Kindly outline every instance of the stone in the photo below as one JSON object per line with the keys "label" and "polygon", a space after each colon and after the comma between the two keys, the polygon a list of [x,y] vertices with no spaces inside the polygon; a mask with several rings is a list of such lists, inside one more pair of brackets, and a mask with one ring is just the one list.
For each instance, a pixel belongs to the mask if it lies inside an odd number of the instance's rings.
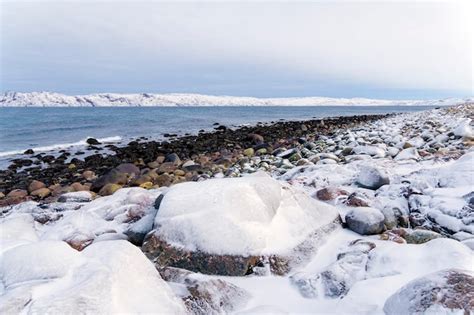
{"label": "stone", "polygon": [[29,184],[28,189],[28,190],[30,193],[39,189],[47,187],[46,186],[44,183],[37,180],[34,180]]}
{"label": "stone", "polygon": [[24,197],[28,196],[28,192],[25,190],[20,189],[16,189],[11,191],[5,196],[8,198],[17,199],[22,198],[26,198]]}
{"label": "stone", "polygon": [[175,164],[172,162],[166,162],[162,164],[161,164],[158,169],[158,173],[162,174],[165,173],[173,173],[176,169],[177,168]]}
{"label": "stone", "polygon": [[328,201],[333,200],[341,196],[346,196],[350,194],[346,191],[338,188],[332,187],[328,187],[321,189],[316,192],[316,197],[320,200],[324,201]]}
{"label": "stone", "polygon": [[86,141],[87,144],[92,145],[99,145],[101,144],[97,139],[93,138],[88,138]]}
{"label": "stone", "polygon": [[249,156],[250,157],[254,155],[255,153],[253,148],[248,148],[244,150],[243,153],[245,156]]}
{"label": "stone", "polygon": [[43,187],[33,191],[33,192],[30,193],[31,196],[37,197],[41,199],[43,199],[50,195],[51,193],[51,191],[47,188]]}
{"label": "stone", "polygon": [[386,300],[383,309],[386,315],[413,314],[458,314],[471,314],[474,310],[474,279],[472,271],[455,269],[446,269],[413,280],[401,288]]}
{"label": "stone", "polygon": [[90,170],[87,170],[82,173],[82,176],[85,180],[90,181],[94,179],[96,177],[94,172]]}
{"label": "stone", "polygon": [[171,153],[166,156],[164,162],[167,163],[173,163],[173,165],[177,166],[181,164],[181,160],[177,154],[175,153]]}
{"label": "stone", "polygon": [[173,183],[173,180],[171,176],[167,174],[163,174],[159,176],[158,177],[155,181],[160,187],[169,186]]}
{"label": "stone", "polygon": [[298,289],[305,298],[316,298],[320,297],[335,298],[343,298],[349,291],[352,286],[358,281],[365,279],[369,252],[377,246],[373,243],[358,239],[351,243],[343,252],[339,253],[335,262],[323,269],[320,273],[313,275],[301,272],[291,276],[290,280]]}
{"label": "stone", "polygon": [[122,164],[121,164],[114,169],[121,173],[125,173],[130,175],[131,176],[140,174],[140,169],[135,165],[131,163],[124,163]]}
{"label": "stone", "polygon": [[369,189],[376,190],[381,187],[390,183],[388,175],[382,170],[378,168],[372,167],[366,167],[361,170],[356,180],[356,184],[364,188]]}
{"label": "stone", "polygon": [[23,152],[25,153],[22,153],[26,155],[30,155],[34,154],[34,153],[33,149],[29,149]]}
{"label": "stone", "polygon": [[70,186],[72,190],[76,192],[79,191],[86,191],[90,189],[88,189],[80,183],[78,182],[76,182],[70,185]]}
{"label": "stone", "polygon": [[247,135],[247,139],[252,141],[255,144],[260,144],[264,143],[264,137],[258,134],[252,133]]}
{"label": "stone", "polygon": [[395,229],[388,231],[401,237],[409,244],[422,244],[438,238],[443,238],[444,236],[440,234],[433,231],[422,229],[416,229],[398,228],[400,229]]}
{"label": "stone", "polygon": [[366,196],[362,194],[358,193],[351,193],[345,202],[346,205],[353,207],[368,207],[369,205],[369,201],[368,201]]}
{"label": "stone", "polygon": [[368,235],[379,234],[383,232],[384,228],[384,216],[380,210],[374,208],[366,207],[358,207],[351,210],[347,213],[345,217],[345,221],[349,229],[359,234],[364,235]]}
{"label": "stone", "polygon": [[142,248],[143,252],[154,262],[157,267],[162,267],[169,266],[206,274],[230,276],[244,276],[251,273],[253,267],[259,264],[260,260],[258,256],[250,256],[220,255],[210,254],[199,251],[195,251],[191,252],[180,248],[174,247],[158,237],[155,233],[149,233],[145,239]]}
{"label": "stone", "polygon": [[145,182],[139,185],[139,187],[146,189],[151,189],[153,187],[153,183],[149,181],[147,182]]}
{"label": "stone", "polygon": [[111,171],[104,175],[98,178],[92,183],[91,190],[95,192],[99,192],[103,187],[109,184],[113,184],[122,185],[126,184],[128,180],[128,177],[126,173],[122,173],[120,172],[116,169],[112,169]]}
{"label": "stone", "polygon": [[121,188],[122,188],[122,186],[118,184],[114,184],[110,183],[102,187],[99,192],[99,195],[105,196],[112,195],[116,191]]}

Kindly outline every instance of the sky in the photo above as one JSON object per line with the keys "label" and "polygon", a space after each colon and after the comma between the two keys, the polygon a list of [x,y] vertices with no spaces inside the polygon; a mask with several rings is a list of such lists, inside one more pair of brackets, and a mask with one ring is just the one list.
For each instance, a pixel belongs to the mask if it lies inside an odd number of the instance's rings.
{"label": "sky", "polygon": [[82,0],[42,1],[0,0],[0,91],[49,91],[70,94],[85,94],[101,92],[132,93],[190,93],[266,97],[312,96],[418,99],[473,96],[473,65],[474,7],[470,1],[261,1],[221,2],[192,1],[102,1]]}

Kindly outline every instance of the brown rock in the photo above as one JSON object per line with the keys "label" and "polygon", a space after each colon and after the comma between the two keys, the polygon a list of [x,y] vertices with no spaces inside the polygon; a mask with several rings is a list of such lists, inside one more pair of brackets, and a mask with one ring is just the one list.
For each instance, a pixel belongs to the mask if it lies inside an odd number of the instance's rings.
{"label": "brown rock", "polygon": [[316,197],[320,200],[324,201],[328,201],[333,200],[340,196],[346,196],[350,194],[346,191],[338,188],[332,187],[326,187],[316,192]]}
{"label": "brown rock", "polygon": [[116,191],[121,188],[122,188],[122,186],[117,184],[107,184],[99,190],[99,195],[106,196],[111,195]]}
{"label": "brown rock", "polygon": [[369,202],[363,197],[366,197],[362,195],[357,193],[354,193],[350,195],[349,196],[345,203],[346,205],[354,207],[369,207]]}
{"label": "brown rock", "polygon": [[33,180],[29,185],[28,188],[28,192],[32,192],[42,188],[44,188],[47,186],[44,183],[37,180]]}
{"label": "brown rock", "polygon": [[159,185],[161,187],[165,186],[169,186],[173,183],[173,179],[170,175],[166,174],[161,174],[155,181],[155,183]]}
{"label": "brown rock", "polygon": [[33,192],[30,193],[31,196],[37,197],[41,199],[43,199],[51,194],[51,191],[47,188],[43,187],[33,191]]}
{"label": "brown rock", "polygon": [[9,198],[23,198],[27,196],[28,194],[28,192],[26,190],[16,189],[9,192],[6,197]]}
{"label": "brown rock", "polygon": [[164,162],[165,158],[165,156],[158,156],[155,161],[160,164]]}
{"label": "brown rock", "polygon": [[82,173],[82,177],[88,181],[90,181],[94,179],[95,178],[95,174],[94,172],[90,170],[87,170]]}
{"label": "brown rock", "polygon": [[165,173],[173,173],[176,168],[177,168],[175,164],[172,162],[168,162],[161,164],[159,168],[158,169],[158,173],[162,174]]}
{"label": "brown rock", "polygon": [[84,186],[80,183],[78,182],[76,182],[70,185],[70,186],[72,190],[77,192],[78,191],[85,191],[90,190]]}
{"label": "brown rock", "polygon": [[249,257],[230,255],[220,255],[208,254],[203,252],[197,251],[190,252],[180,248],[176,248],[162,240],[153,233],[150,233],[146,238],[142,247],[143,252],[154,262],[157,268],[164,267],[173,267],[186,269],[191,271],[214,275],[239,276],[243,276],[252,272],[252,268],[260,263],[260,258],[255,256],[247,256]]}

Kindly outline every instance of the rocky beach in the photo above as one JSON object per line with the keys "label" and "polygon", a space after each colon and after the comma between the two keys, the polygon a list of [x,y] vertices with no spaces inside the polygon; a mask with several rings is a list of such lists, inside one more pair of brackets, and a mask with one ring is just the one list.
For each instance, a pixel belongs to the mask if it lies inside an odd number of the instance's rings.
{"label": "rocky beach", "polygon": [[[412,113],[339,117],[298,121],[280,121],[236,128],[215,124],[214,131],[182,136],[166,134],[167,141],[139,138],[125,145],[103,144],[90,137],[84,151],[39,153],[29,150],[0,172],[0,199],[1,259],[0,310],[3,314],[59,312],[108,313],[273,314],[297,313],[388,314],[456,313],[468,314],[474,310],[473,252],[474,248],[474,103],[459,105]],[[137,296],[128,296],[131,290],[138,292]]]}

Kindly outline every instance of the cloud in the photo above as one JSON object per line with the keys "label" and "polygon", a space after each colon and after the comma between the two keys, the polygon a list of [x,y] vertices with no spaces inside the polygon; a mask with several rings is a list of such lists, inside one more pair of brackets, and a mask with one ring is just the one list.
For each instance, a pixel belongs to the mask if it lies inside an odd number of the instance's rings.
{"label": "cloud", "polygon": [[2,1],[2,85],[6,87],[22,86],[19,82],[47,82],[51,85],[65,86],[64,80],[86,87],[89,79],[99,91],[119,84],[123,88],[139,84],[152,87],[152,82],[159,82],[161,86],[193,89],[201,83],[223,86],[232,94],[232,83],[245,90],[245,82],[254,76],[260,88],[303,82],[324,86],[324,82],[337,86],[356,85],[384,89],[448,90],[472,94],[473,26],[466,2],[356,2],[352,1],[320,2],[201,2],[82,2],[72,1],[50,2],[18,2]]}

